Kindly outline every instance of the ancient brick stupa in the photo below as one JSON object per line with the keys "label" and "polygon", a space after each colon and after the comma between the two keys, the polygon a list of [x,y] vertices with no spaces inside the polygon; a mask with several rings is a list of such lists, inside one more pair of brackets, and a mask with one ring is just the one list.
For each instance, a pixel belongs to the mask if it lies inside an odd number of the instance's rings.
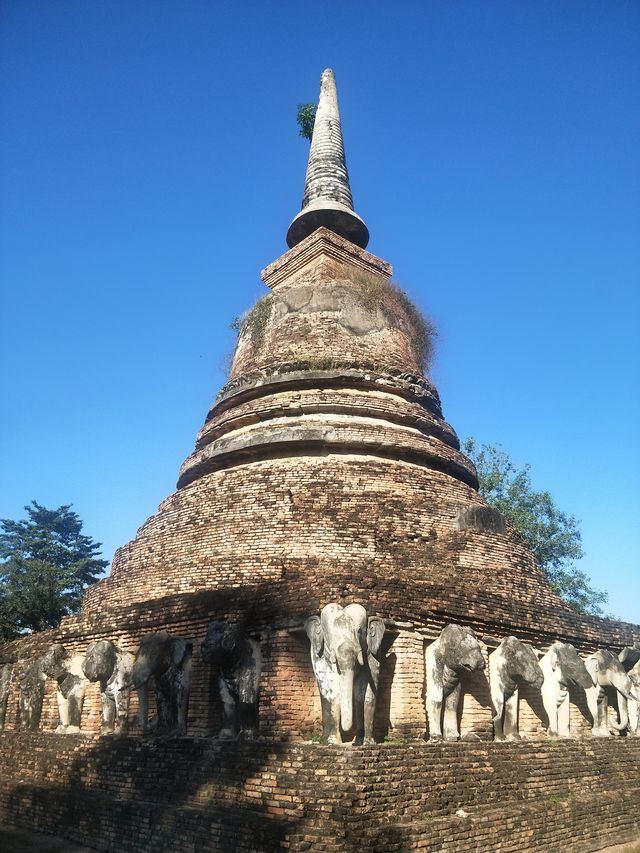
{"label": "ancient brick stupa", "polygon": [[[449,622],[472,627],[488,652],[507,634],[546,650],[555,641],[573,644],[584,655],[606,646],[616,652],[640,639],[638,626],[580,615],[557,597],[514,529],[478,495],[476,471],[443,417],[438,392],[425,374],[430,345],[430,328],[403,292],[390,283],[391,265],[366,251],[369,229],[353,209],[333,72],[323,72],[302,208],[287,230],[288,251],[262,271],[268,292],[243,319],[227,384],[219,392],[171,496],[114,557],[111,576],[87,590],[82,615],[65,619],[58,630],[22,638],[1,650],[13,667],[0,750],[2,819],[84,841],[104,850],[358,850],[493,851],[499,849],[589,851],[608,838],[626,839],[638,829],[637,739],[545,741],[545,716],[533,691],[520,691],[520,743],[494,743],[487,676],[481,670],[463,682],[459,711],[460,735],[471,742],[431,746],[425,736],[425,649]],[[134,652],[144,636],[162,631],[181,639],[192,653],[186,735],[143,738],[136,724],[137,697],[131,699],[128,736],[100,737],[100,687],[87,687],[80,736],[52,734],[59,721],[54,682],[47,677],[39,731],[17,731],[20,673],[54,643],[81,654],[97,639]],[[378,746],[319,745],[321,706],[304,623],[329,603],[362,606],[386,627],[373,727]],[[258,649],[261,657],[257,741],[220,740],[221,706],[214,667],[200,652],[211,622],[234,623]],[[591,722],[578,698],[570,705],[573,732],[587,734]],[[353,739],[352,728],[341,733],[345,745]]]}

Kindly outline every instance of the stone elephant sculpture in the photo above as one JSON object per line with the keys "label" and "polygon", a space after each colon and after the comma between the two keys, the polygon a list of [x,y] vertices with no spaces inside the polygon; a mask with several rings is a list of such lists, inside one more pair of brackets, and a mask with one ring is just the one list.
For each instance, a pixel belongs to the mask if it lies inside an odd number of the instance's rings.
{"label": "stone elephant sculpture", "polygon": [[456,741],[459,737],[457,713],[461,689],[461,678],[463,674],[477,671],[485,667],[484,657],[478,639],[471,628],[454,624],[449,624],[444,627],[436,641],[427,647],[425,656],[426,700],[430,740],[437,742],[441,740]]}
{"label": "stone elephant sculpture", "polygon": [[491,699],[494,710],[493,718],[495,738],[499,740],[520,740],[518,729],[518,687],[523,682],[537,689],[542,687],[544,676],[535,651],[515,637],[509,636],[488,656]]}
{"label": "stone elephant sculpture", "polygon": [[640,645],[636,644],[632,647],[625,647],[620,653],[618,657],[631,680],[633,687],[633,691],[638,698],[628,701],[629,727],[629,733],[636,736],[639,732],[640,678]]}
{"label": "stone elephant sculpture", "polygon": [[[139,721],[142,732],[146,734],[152,729],[161,734],[186,734],[187,712],[190,681],[191,659],[191,648],[184,639],[171,635],[165,631],[144,636],[136,653],[131,673],[131,687],[138,691],[139,703]],[[157,715],[149,722],[148,709],[149,680],[154,677]]]}
{"label": "stone elephant sculpture", "polygon": [[57,682],[57,688],[56,692],[59,714],[59,724],[55,732],[71,734],[79,733],[85,692],[88,683],[82,670],[84,655],[80,654],[69,655],[62,644],[53,644],[40,661],[44,674]]}
{"label": "stone elephant sculpture", "polygon": [[336,603],[329,603],[322,610],[320,616],[313,616],[305,621],[305,630],[311,642],[311,659],[321,698],[323,728],[322,741],[332,743],[342,743],[341,730],[347,732],[352,728],[354,720],[354,696],[356,707],[356,743],[373,742],[372,730],[379,673],[380,645],[384,631],[384,622],[376,617],[368,618],[364,606],[353,604],[343,607]]}
{"label": "stone elephant sculpture", "polygon": [[13,667],[13,661],[0,662],[0,730],[4,727],[8,702],[9,691]]}
{"label": "stone elephant sculpture", "polygon": [[[593,719],[593,735],[599,737],[610,737],[610,726],[619,731],[625,731],[629,723],[627,702],[637,700],[632,682],[622,663],[614,653],[605,649],[601,649],[586,658],[585,665],[592,679],[592,684],[587,690],[587,699]],[[613,691],[617,692],[619,720],[609,719],[608,712],[610,695]]]}
{"label": "stone elephant sculpture", "polygon": [[238,624],[221,621],[215,621],[210,623],[204,640],[201,647],[202,658],[205,663],[215,665],[218,671],[218,686],[223,709],[222,727],[218,735],[220,739],[240,737],[251,739],[258,734],[258,699],[262,660],[259,642],[246,636]]}
{"label": "stone elephant sculpture", "polygon": [[385,625],[384,620],[375,616],[367,618],[366,633],[366,647],[363,651],[364,666],[357,668],[354,685],[356,729],[355,745],[374,745],[373,727],[381,664],[384,656],[382,652],[382,643],[385,632]]}
{"label": "stone elephant sculpture", "polygon": [[134,661],[134,655],[123,650],[110,640],[99,640],[92,643],[87,649],[82,667],[84,674],[88,682],[100,682],[102,720],[101,734],[122,733],[127,729],[132,670]]}
{"label": "stone elephant sculpture", "polygon": [[547,734],[552,737],[571,738],[569,687],[578,687],[586,691],[593,686],[593,682],[584,662],[574,647],[569,643],[554,642],[540,660],[540,665],[544,675],[544,681],[542,687],[542,696],[543,704],[549,720]]}
{"label": "stone elephant sculpture", "polygon": [[18,729],[33,731],[38,730],[42,709],[46,676],[43,671],[41,658],[37,658],[30,661],[24,669],[17,674],[19,689],[18,720]]}

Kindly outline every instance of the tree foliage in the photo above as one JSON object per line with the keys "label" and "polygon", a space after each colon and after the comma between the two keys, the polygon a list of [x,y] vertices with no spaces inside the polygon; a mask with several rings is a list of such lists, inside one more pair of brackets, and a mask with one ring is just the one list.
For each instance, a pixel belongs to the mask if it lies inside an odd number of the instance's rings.
{"label": "tree foliage", "polygon": [[57,626],[65,615],[76,612],[80,609],[83,593],[87,586],[95,582],[109,562],[98,557],[101,545],[82,533],[82,522],[67,504],[51,511],[34,501],[26,508],[27,520],[15,521],[7,519],[0,520],[0,606],[0,640],[11,639],[27,631],[37,631]]}
{"label": "tree foliage", "polygon": [[593,588],[588,576],[573,564],[584,556],[581,544],[581,532],[576,518],[559,510],[549,491],[535,491],[532,485],[529,466],[518,469],[500,446],[485,444],[479,447],[472,437],[464,443],[464,451],[475,463],[478,473],[481,494],[488,502],[510,520],[533,552],[539,566],[543,569],[555,591],[579,612],[601,615],[608,598],[607,593]]}
{"label": "tree foliage", "polygon": [[299,128],[299,135],[311,141],[314,127],[317,105],[313,103],[299,104],[296,117]]}

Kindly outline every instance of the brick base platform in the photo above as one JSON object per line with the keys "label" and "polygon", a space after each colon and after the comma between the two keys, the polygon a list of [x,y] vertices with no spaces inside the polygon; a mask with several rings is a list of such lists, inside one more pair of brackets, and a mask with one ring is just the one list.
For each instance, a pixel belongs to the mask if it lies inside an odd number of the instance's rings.
{"label": "brick base platform", "polygon": [[401,853],[417,849],[429,853],[491,853],[512,851],[586,853],[640,837],[640,739],[628,739],[431,745],[419,741],[360,748],[279,742],[223,743],[201,738],[143,740],[139,738],[85,738],[6,732],[0,738],[0,822],[56,834],[101,850],[126,853],[232,851],[325,851],[329,853]]}

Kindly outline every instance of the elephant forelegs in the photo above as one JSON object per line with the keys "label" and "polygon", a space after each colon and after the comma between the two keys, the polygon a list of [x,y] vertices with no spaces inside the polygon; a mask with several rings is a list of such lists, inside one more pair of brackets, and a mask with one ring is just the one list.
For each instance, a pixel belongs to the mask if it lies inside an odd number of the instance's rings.
{"label": "elephant forelegs", "polygon": [[66,731],[69,725],[69,703],[68,698],[64,696],[60,689],[58,689],[56,695],[59,714],[59,724],[56,730],[57,733],[64,732]]}
{"label": "elephant forelegs", "polygon": [[495,713],[493,717],[494,733],[495,740],[504,740],[503,715],[505,702],[504,693],[501,691],[495,691],[492,695],[492,702]]}
{"label": "elephant forelegs", "polygon": [[518,729],[518,691],[517,689],[505,700],[504,725],[504,734],[507,741],[520,740]]}
{"label": "elephant forelegs", "polygon": [[102,725],[101,734],[108,734],[113,733],[116,715],[116,704],[115,700],[106,690],[101,691],[102,717]]}
{"label": "elephant forelegs", "polygon": [[442,740],[442,728],[441,724],[442,710],[442,698],[436,698],[427,701],[427,711],[429,730],[429,740],[436,741]]}
{"label": "elephant forelegs", "polygon": [[238,701],[237,696],[230,685],[224,677],[220,674],[219,681],[219,689],[222,702],[222,727],[219,733],[218,737],[222,739],[232,739],[236,737],[238,733]]}
{"label": "elephant forelegs", "polygon": [[338,698],[329,699],[321,695],[321,701],[323,728],[322,741],[326,743],[331,743],[338,744],[342,742],[339,724],[340,717],[339,702]]}
{"label": "elephant forelegs", "polygon": [[571,738],[570,723],[570,703],[568,690],[563,697],[557,707],[557,735],[561,738]]}
{"label": "elephant forelegs", "polygon": [[149,731],[148,708],[148,685],[146,683],[137,690],[138,695],[139,709],[138,715],[140,728],[143,734],[145,734]]}
{"label": "elephant forelegs", "polygon": [[459,700],[462,686],[458,683],[446,697],[444,703],[445,707],[444,714],[444,739],[448,741],[457,741],[459,738],[459,733],[457,715]]}

